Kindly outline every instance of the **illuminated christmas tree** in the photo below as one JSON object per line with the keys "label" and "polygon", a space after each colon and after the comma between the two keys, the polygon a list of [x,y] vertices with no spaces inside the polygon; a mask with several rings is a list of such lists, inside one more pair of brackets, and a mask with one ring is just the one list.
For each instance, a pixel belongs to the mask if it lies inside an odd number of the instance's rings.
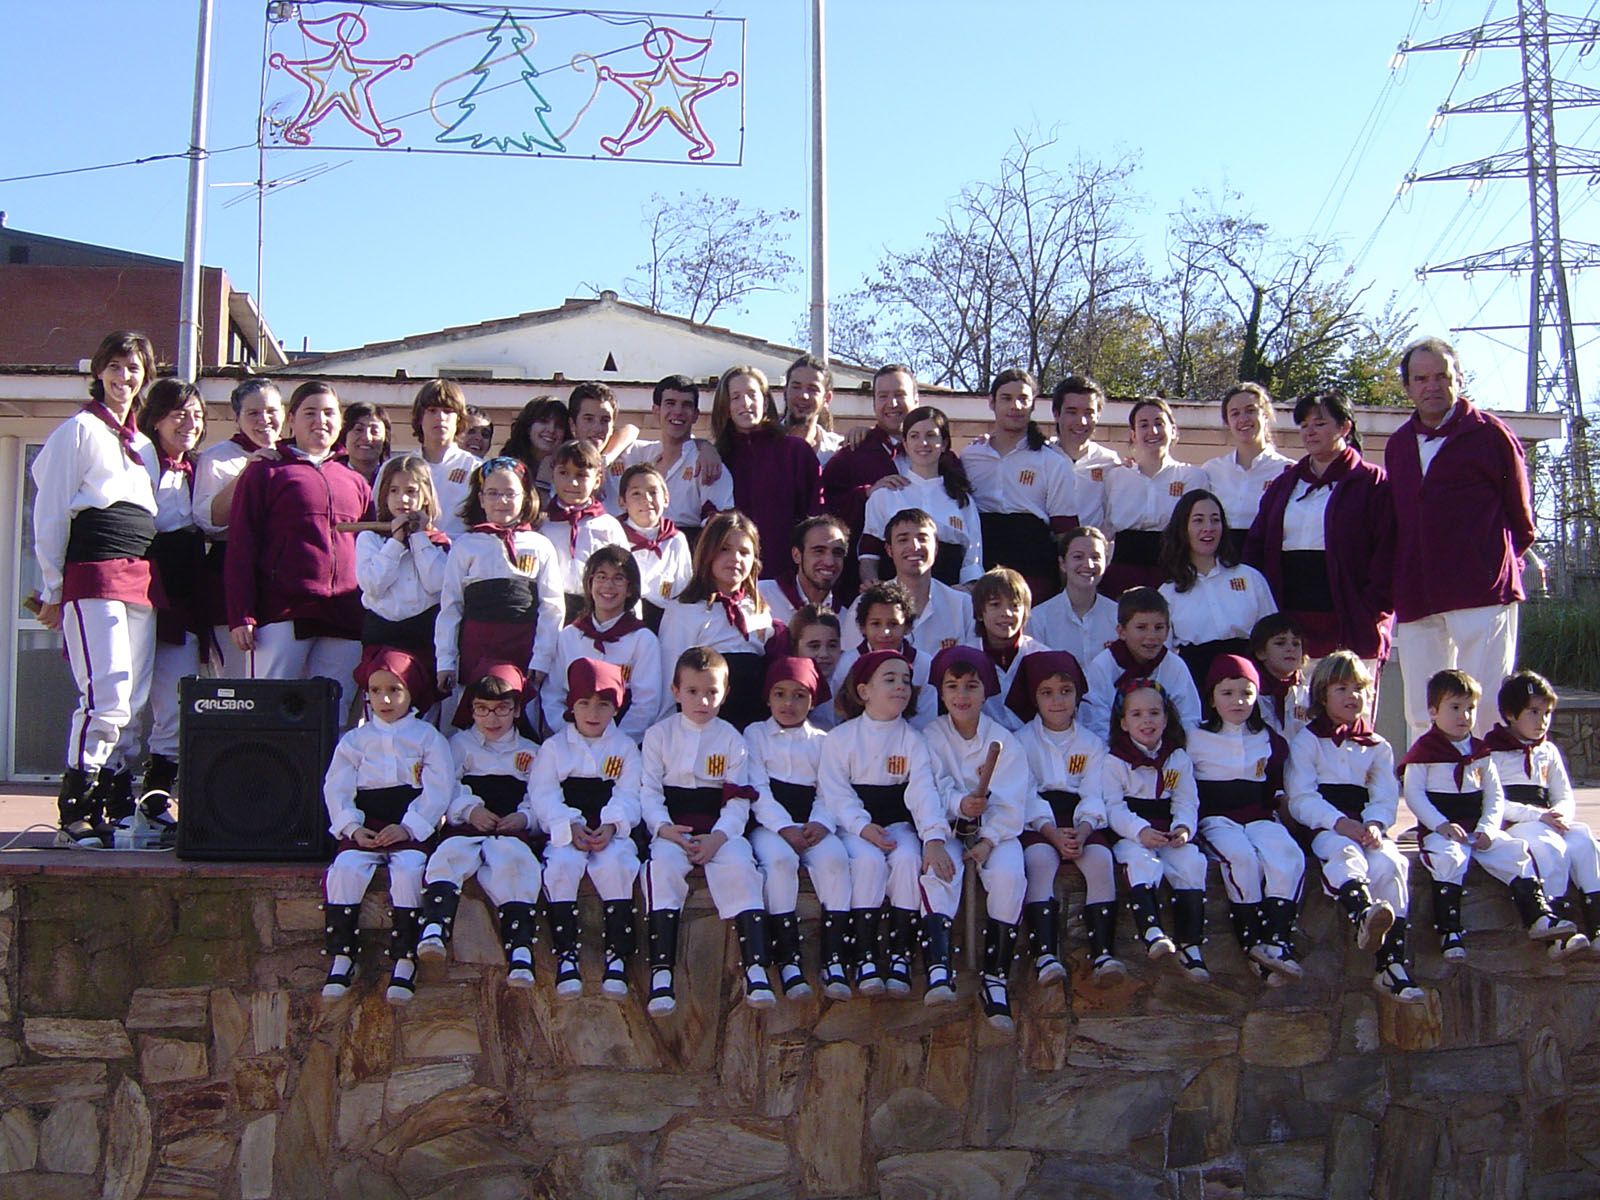
{"label": "illuminated christmas tree", "polygon": [[[472,87],[454,106],[461,111],[455,121],[435,138],[440,143],[462,143],[475,150],[491,147],[503,153],[548,151],[565,152],[566,147],[544,119],[552,109],[533,82],[540,74],[523,52],[534,39],[506,12],[487,35],[488,46],[470,73],[476,77]],[[526,127],[530,113],[535,118],[540,132],[529,132]]]}

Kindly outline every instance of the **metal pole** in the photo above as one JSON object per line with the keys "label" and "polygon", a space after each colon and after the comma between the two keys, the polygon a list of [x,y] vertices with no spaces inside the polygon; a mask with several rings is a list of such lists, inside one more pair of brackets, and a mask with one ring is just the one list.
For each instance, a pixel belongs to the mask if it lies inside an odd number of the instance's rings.
{"label": "metal pole", "polygon": [[201,280],[201,250],[205,183],[210,51],[211,47],[212,0],[199,0],[199,22],[197,40],[192,127],[189,162],[184,261],[180,305],[177,369],[180,380],[195,381],[199,376],[199,322],[198,309]]}
{"label": "metal pole", "polygon": [[812,39],[812,165],[811,196],[812,218],[810,332],[811,354],[827,364],[829,356],[827,299],[827,260],[824,11],[825,0],[813,0]]}

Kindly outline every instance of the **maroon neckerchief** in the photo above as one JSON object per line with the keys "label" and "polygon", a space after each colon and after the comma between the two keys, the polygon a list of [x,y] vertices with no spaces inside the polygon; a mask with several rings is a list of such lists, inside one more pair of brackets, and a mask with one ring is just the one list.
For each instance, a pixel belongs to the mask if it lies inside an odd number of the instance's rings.
{"label": "maroon neckerchief", "polygon": [[238,431],[227,440],[238,446],[249,454],[253,454],[263,448],[256,443],[242,431]]}
{"label": "maroon neckerchief", "polygon": [[1168,649],[1164,645],[1158,654],[1147,663],[1139,663],[1134,659],[1131,651],[1123,640],[1118,639],[1109,643],[1109,649],[1114,660],[1122,672],[1113,682],[1113,690],[1120,690],[1129,679],[1148,678],[1154,679],[1156,671],[1167,655]]}
{"label": "maroon neckerchief", "polygon": [[[797,610],[803,607],[812,606],[813,602],[807,599],[799,589],[797,573],[780,577],[774,581],[780,592]],[[820,611],[834,611],[835,604],[832,592],[829,592],[823,601],[814,605]]]}
{"label": "maroon neckerchief", "polygon": [[1301,683],[1300,671],[1296,672],[1286,679],[1281,679],[1264,670],[1258,672],[1260,679],[1260,698],[1273,701],[1280,723],[1286,723],[1288,715],[1286,703],[1290,691]]}
{"label": "maroon neckerchief", "polygon": [[637,630],[646,628],[645,623],[631,613],[625,612],[606,630],[600,630],[596,627],[592,612],[579,617],[572,624],[577,631],[591,641],[595,648],[603,657],[606,645],[619,641]]}
{"label": "maroon neckerchief", "polygon": [[192,499],[195,484],[194,463],[187,453],[171,458],[157,448],[160,474],[164,476],[169,473],[175,473],[184,477],[189,495]]}
{"label": "maroon neckerchief", "polygon": [[1534,742],[1525,741],[1505,724],[1497,723],[1482,741],[1490,751],[1519,751],[1523,754],[1524,772],[1529,779],[1533,779],[1533,754],[1547,739],[1542,737]]}
{"label": "maroon neckerchief", "polygon": [[1331,740],[1336,747],[1347,740],[1363,746],[1372,746],[1378,743],[1378,739],[1370,723],[1363,717],[1359,717],[1351,724],[1335,726],[1326,714],[1321,714],[1308,723],[1308,727],[1315,736]]}
{"label": "maroon neckerchief", "polygon": [[498,539],[503,545],[509,562],[515,565],[518,557],[515,542],[515,533],[529,530],[533,527],[528,522],[520,522],[512,526],[501,526],[493,523],[485,522],[471,525],[467,528],[469,532],[488,534]]}
{"label": "maroon neckerchief", "polygon": [[644,550],[654,551],[658,558],[664,556],[664,547],[678,532],[677,528],[670,519],[663,517],[660,521],[655,538],[639,531],[629,520],[622,523],[624,531],[633,552]]}
{"label": "maroon neckerchief", "polygon": [[124,422],[118,422],[104,403],[100,401],[95,401],[86,406],[87,410],[96,417],[115,434],[123,452],[131,462],[137,463],[141,461],[134,449],[137,430],[131,406],[128,417]]}
{"label": "maroon neckerchief", "polygon": [[1487,757],[1490,751],[1485,742],[1473,736],[1469,740],[1470,749],[1464,753],[1436,727],[1430,727],[1412,746],[1396,766],[1396,775],[1402,775],[1407,766],[1415,764],[1452,764],[1454,768],[1454,784],[1458,791],[1462,788],[1466,766],[1479,759]]}
{"label": "maroon neckerchief", "polygon": [[1120,728],[1113,733],[1108,746],[1110,754],[1135,768],[1153,767],[1156,778],[1156,795],[1150,799],[1157,801],[1162,800],[1165,789],[1165,765],[1180,746],[1170,724],[1164,732],[1156,755],[1152,758],[1145,749],[1134,742],[1130,734]]}
{"label": "maroon neckerchief", "polygon": [[1322,487],[1332,487],[1350,473],[1361,460],[1358,451],[1347,445],[1342,452],[1332,460],[1319,477],[1311,470],[1311,459],[1309,455],[1302,458],[1291,470],[1295,479],[1306,482],[1309,486],[1303,499]]}
{"label": "maroon neckerchief", "polygon": [[[900,646],[893,651],[900,654],[906,662],[914,664],[917,651],[913,644],[903,637]],[[857,649],[858,656],[863,656],[873,651],[866,638],[863,638]]]}
{"label": "maroon neckerchief", "polygon": [[995,665],[1000,673],[1008,670],[1020,651],[1020,635],[1017,644],[997,649],[991,646],[987,637],[980,633],[979,637],[980,649]]}
{"label": "maroon neckerchief", "polygon": [[747,592],[743,589],[731,594],[720,591],[714,592],[713,601],[721,605],[727,619],[746,641],[750,638],[746,616],[742,604]]}
{"label": "maroon neckerchief", "polygon": [[570,524],[569,545],[572,553],[576,553],[580,521],[590,519],[604,514],[605,510],[603,504],[593,499],[582,505],[569,507],[558,499],[554,499],[547,517],[551,522],[561,522]]}

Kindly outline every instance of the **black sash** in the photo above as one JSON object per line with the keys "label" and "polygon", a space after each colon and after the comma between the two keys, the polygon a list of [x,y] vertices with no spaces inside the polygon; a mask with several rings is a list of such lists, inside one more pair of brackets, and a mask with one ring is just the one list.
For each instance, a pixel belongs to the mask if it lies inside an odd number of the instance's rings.
{"label": "black sash", "polygon": [[1248,640],[1244,638],[1226,638],[1207,642],[1187,644],[1178,647],[1178,655],[1188,669],[1198,690],[1202,689],[1213,660],[1221,654],[1234,654],[1248,658]]}
{"label": "black sash", "polygon": [[883,827],[899,822],[914,823],[905,802],[907,783],[892,784],[853,784],[854,791],[865,807],[872,822]]}
{"label": "black sash", "polygon": [[524,624],[536,621],[538,614],[538,601],[531,579],[518,576],[493,578],[467,583],[463,590],[462,619],[485,622]]}
{"label": "black sash", "polygon": [[170,604],[185,601],[198,594],[198,582],[205,556],[205,537],[197,528],[188,528],[155,534],[146,555],[152,564]]}
{"label": "black sash", "polygon": [[1117,564],[1141,567],[1153,567],[1157,565],[1162,531],[1148,530],[1123,530],[1117,532],[1114,539],[1112,562]]}
{"label": "black sash", "polygon": [[1351,783],[1318,783],[1319,794],[1348,818],[1360,821],[1364,810],[1370,799],[1369,791],[1365,786]]}
{"label": "black sash", "polygon": [[801,784],[774,779],[769,782],[772,796],[785,810],[796,823],[803,825],[807,823],[815,800],[816,788],[814,784]]}
{"label": "black sash", "polygon": [[1159,799],[1125,796],[1124,801],[1133,814],[1152,824],[1163,828],[1171,819],[1171,803],[1169,799]]}
{"label": "black sash", "polygon": [[398,621],[390,621],[369,610],[365,611],[361,634],[361,644],[387,646],[405,650],[424,651],[431,656],[433,652],[436,621],[440,606],[435,605],[421,612]]}
{"label": "black sash", "polygon": [[1081,799],[1078,793],[1063,789],[1044,789],[1038,793],[1047,803],[1051,810],[1054,824],[1061,828],[1067,828],[1075,825],[1076,809]]}
{"label": "black sash", "polygon": [[[1024,512],[980,512],[980,525],[983,536],[985,569],[1006,565],[1027,578],[1058,579],[1059,571],[1054,539],[1047,522],[1032,513]],[[952,584],[957,583],[957,579],[940,580]]]}
{"label": "black sash", "polygon": [[1282,555],[1282,574],[1284,591],[1283,608],[1287,611],[1312,612],[1331,612],[1335,610],[1325,551],[1315,550],[1284,551]]}
{"label": "black sash", "polygon": [[527,794],[526,782],[514,776],[506,775],[465,775],[461,781],[497,817],[506,817],[513,814]]}
{"label": "black sash", "polygon": [[387,826],[400,823],[410,805],[423,792],[419,786],[395,785],[387,787],[358,789],[355,795],[355,803],[362,813],[365,827],[377,833]]}
{"label": "black sash", "polygon": [[766,719],[769,714],[763,690],[763,685],[768,664],[765,654],[759,652],[745,653],[738,652],[725,654],[729,675],[728,697],[718,715],[741,732],[750,725]]}
{"label": "black sash", "polygon": [[1227,816],[1244,808],[1269,809],[1272,798],[1264,781],[1235,779],[1231,780],[1196,780],[1201,816]]}
{"label": "black sash", "polygon": [[1469,830],[1474,828],[1482,817],[1483,795],[1482,790],[1460,793],[1436,792],[1431,790],[1426,793],[1429,800],[1448,821]]}
{"label": "black sash", "polygon": [[688,826],[697,834],[710,832],[721,812],[723,800],[722,786],[684,787],[664,785],[662,790],[672,823]]}
{"label": "black sash", "polygon": [[967,549],[964,544],[938,541],[932,574],[934,579],[949,586],[956,587],[961,581],[960,576],[965,560]]}
{"label": "black sash", "polygon": [[115,503],[105,508],[86,508],[71,518],[65,562],[94,562],[145,557],[156,535],[153,514],[133,503],[124,501]]}
{"label": "black sash", "polygon": [[601,811],[610,800],[615,787],[616,780],[594,777],[571,776],[560,781],[564,802],[582,813],[586,827],[595,828],[599,825]]}
{"label": "black sash", "polygon": [[1548,809],[1551,805],[1548,786],[1529,783],[1503,784],[1503,790],[1507,800]]}

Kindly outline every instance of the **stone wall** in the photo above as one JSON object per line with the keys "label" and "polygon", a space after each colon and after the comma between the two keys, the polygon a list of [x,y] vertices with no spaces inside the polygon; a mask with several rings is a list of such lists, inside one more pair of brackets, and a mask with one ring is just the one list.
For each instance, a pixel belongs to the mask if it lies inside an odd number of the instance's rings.
{"label": "stone wall", "polygon": [[1552,718],[1550,736],[1560,749],[1573,781],[1580,784],[1600,784],[1600,694],[1562,688],[1560,702]]}
{"label": "stone wall", "polygon": [[383,1002],[373,955],[350,998],[322,1003],[317,874],[300,868],[128,870],[109,868],[0,876],[0,1200],[165,1197],[505,1200],[528,1196],[1014,1196],[1192,1200],[1215,1197],[1574,1198],[1600,1195],[1600,963],[1555,968],[1517,932],[1504,889],[1481,884],[1468,898],[1470,964],[1446,973],[1430,944],[1415,955],[1429,1004],[1402,1010],[1371,992],[1367,966],[1321,893],[1307,903],[1308,979],[1270,991],[1251,978],[1229,937],[1220,892],[1210,898],[1212,985],[1196,985],[1142,961],[1123,985],[1100,991],[1077,969],[1068,987],[1019,987],[1017,1036],[1001,1037],[978,1018],[968,970],[960,1004],[936,1010],[896,1000],[787,1003],[763,1016],[739,1006],[730,934],[704,907],[689,912],[679,1013],[655,1022],[635,999],[553,1001],[546,958],[534,993],[507,991],[484,904],[469,897],[459,922],[455,964],[401,1012]]}

